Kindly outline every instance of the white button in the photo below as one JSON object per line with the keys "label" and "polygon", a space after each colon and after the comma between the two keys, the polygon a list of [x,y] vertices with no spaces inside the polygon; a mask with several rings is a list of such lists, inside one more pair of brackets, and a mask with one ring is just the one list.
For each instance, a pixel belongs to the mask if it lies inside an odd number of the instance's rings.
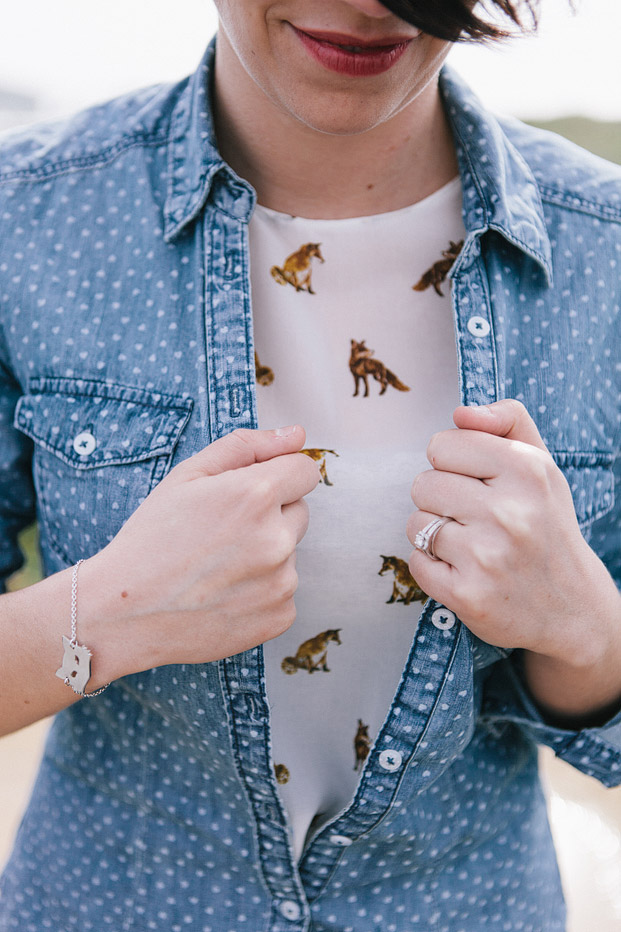
{"label": "white button", "polygon": [[454,613],[443,607],[435,610],[431,617],[432,622],[435,627],[442,630],[446,630],[450,629],[454,626],[456,619]]}
{"label": "white button", "polygon": [[480,337],[484,337],[488,335],[490,331],[490,325],[486,319],[480,316],[472,316],[467,323],[468,330],[475,336]]}
{"label": "white button", "polygon": [[294,901],[286,900],[280,903],[279,909],[282,915],[287,919],[292,921],[299,920],[301,913],[301,907]]}
{"label": "white button", "polygon": [[346,836],[335,834],[328,837],[331,844],[344,847],[348,846],[352,844],[352,839]]}
{"label": "white button", "polygon": [[396,771],[402,765],[402,756],[400,752],[395,750],[388,750],[388,749],[381,752],[379,759],[380,766],[384,769],[390,772]]}
{"label": "white button", "polygon": [[82,431],[73,439],[73,447],[76,453],[85,456],[92,454],[96,447],[97,443],[93,434],[87,431]]}

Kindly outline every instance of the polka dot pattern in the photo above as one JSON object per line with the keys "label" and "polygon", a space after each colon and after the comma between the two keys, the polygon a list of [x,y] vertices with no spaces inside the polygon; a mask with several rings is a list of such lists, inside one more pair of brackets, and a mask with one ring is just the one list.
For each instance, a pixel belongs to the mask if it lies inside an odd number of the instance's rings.
{"label": "polka dot pattern", "polygon": [[[561,932],[565,925],[563,899],[536,768],[536,742],[546,742],[563,758],[609,785],[620,782],[621,715],[600,729],[576,732],[551,728],[532,705],[523,687],[517,659],[474,639],[458,620],[449,628],[433,624],[433,602],[425,610],[396,694],[346,810],[308,839],[300,863],[295,862],[273,770],[262,653],[259,648],[214,664],[164,667],[123,678],[93,701],[79,703],[56,717],[30,806],[1,884],[0,932],[75,929],[121,932],[371,932]],[[92,109],[68,122],[18,133],[0,144],[0,576],[10,575],[20,561],[14,537],[38,510],[45,570],[51,573],[102,548],[168,468],[237,426],[256,425],[247,235],[255,194],[226,167],[217,153],[206,94],[214,56],[211,48],[193,79],[175,86],[150,89]],[[513,394],[528,406],[570,484],[581,526],[599,555],[618,573],[619,508],[613,505],[618,373],[612,326],[619,309],[620,171],[535,130],[493,120],[447,68],[441,84],[459,148],[467,242],[451,273],[462,395],[470,403]]]}

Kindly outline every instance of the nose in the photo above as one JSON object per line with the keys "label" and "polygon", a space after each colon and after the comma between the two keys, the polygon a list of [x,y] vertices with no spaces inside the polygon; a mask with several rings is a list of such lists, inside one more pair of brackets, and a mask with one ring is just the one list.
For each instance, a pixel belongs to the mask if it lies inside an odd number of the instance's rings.
{"label": "nose", "polygon": [[378,0],[344,0],[348,5],[358,10],[367,16],[378,19],[394,15]]}

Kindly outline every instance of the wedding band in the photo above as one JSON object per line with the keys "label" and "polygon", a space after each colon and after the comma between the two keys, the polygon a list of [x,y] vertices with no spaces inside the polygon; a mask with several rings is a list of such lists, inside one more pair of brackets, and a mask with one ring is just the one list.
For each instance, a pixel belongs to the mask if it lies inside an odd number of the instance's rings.
{"label": "wedding band", "polygon": [[434,541],[442,527],[455,519],[448,517],[440,517],[431,521],[420,531],[416,534],[413,547],[423,553],[431,559],[438,562],[441,559],[435,555],[434,546]]}

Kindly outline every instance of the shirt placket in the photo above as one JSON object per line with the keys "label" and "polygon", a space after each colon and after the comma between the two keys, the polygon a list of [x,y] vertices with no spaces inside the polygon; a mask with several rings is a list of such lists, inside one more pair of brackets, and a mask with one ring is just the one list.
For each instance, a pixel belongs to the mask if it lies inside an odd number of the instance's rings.
{"label": "shirt placket", "polygon": [[[407,776],[407,792],[423,792],[459,750],[454,729],[448,726],[460,708],[464,719],[472,717],[472,654],[466,632],[453,612],[431,599],[420,616],[416,637],[398,690],[386,720],[366,761],[352,805],[315,834],[307,845],[300,863],[300,873],[310,903],[318,899],[347,850],[349,859],[355,856],[355,841],[372,832],[398,798],[398,790]],[[498,370],[489,289],[478,237],[470,236],[453,271],[452,295],[459,370],[460,396],[463,404],[486,404],[498,399]]]}
{"label": "shirt placket", "polygon": [[[219,210],[207,212],[205,235],[206,274],[205,317],[211,438],[216,439],[238,428],[257,428],[247,226],[253,203],[251,190],[237,183],[216,185],[214,193]],[[260,868],[264,884],[271,898],[270,932],[301,932],[308,927],[309,910],[295,865],[289,838],[286,816],[279,797],[272,768],[269,723],[262,650],[256,648],[221,660],[220,671],[223,692],[227,696],[231,740],[237,767],[254,817]]]}
{"label": "shirt placket", "polygon": [[[300,864],[300,873],[310,904],[319,897],[346,852],[350,860],[356,860],[356,843],[378,825],[392,806],[407,775],[409,791],[420,792],[438,776],[438,768],[445,768],[454,744],[446,722],[449,709],[454,713],[456,705],[466,707],[469,700],[463,686],[470,655],[459,623],[454,613],[430,599],[420,617],[417,631],[403,675],[386,720],[367,757],[353,802],[343,813],[326,823],[307,843]],[[459,649],[460,676],[455,679],[454,666]],[[454,687],[457,694],[452,707],[449,700]]]}

